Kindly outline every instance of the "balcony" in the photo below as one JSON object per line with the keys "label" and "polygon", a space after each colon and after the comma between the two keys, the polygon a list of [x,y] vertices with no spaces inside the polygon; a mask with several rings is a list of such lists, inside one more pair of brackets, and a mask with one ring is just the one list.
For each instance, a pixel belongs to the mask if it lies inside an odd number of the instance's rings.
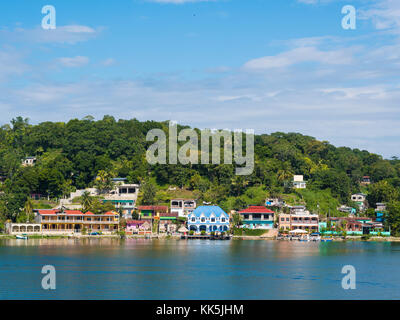
{"label": "balcony", "polygon": [[91,221],[83,220],[78,220],[74,219],[72,220],[41,220],[41,223],[44,224],[56,224],[54,223],[61,224],[59,223],[64,224],[117,224],[120,222],[118,221],[113,220],[107,221],[94,221],[96,220]]}

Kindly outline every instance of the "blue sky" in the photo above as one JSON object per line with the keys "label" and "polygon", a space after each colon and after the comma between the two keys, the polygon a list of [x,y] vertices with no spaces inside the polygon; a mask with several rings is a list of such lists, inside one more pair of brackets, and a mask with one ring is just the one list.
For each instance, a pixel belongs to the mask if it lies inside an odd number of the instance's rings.
{"label": "blue sky", "polygon": [[[90,115],[100,120],[106,113],[118,118],[137,118],[141,120],[172,120],[202,128],[253,129],[258,133],[283,132],[300,132],[337,145],[369,150],[388,157],[400,155],[400,81],[400,0],[360,0],[356,1],[322,0],[232,0],[199,1],[171,0],[122,0],[112,3],[108,0],[86,1],[79,0],[59,1],[16,0],[0,2],[0,99],[1,125],[18,115],[29,117],[32,123],[47,121],[65,121]],[[344,30],[341,25],[343,5],[353,5],[357,11],[357,30]],[[56,8],[57,29],[52,30],[41,29],[42,7],[49,4]]]}

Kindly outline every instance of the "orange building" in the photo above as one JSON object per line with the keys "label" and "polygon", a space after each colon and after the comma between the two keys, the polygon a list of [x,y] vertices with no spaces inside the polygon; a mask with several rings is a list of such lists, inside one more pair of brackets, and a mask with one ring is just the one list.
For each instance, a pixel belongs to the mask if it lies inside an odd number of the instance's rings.
{"label": "orange building", "polygon": [[114,232],[119,230],[119,214],[115,212],[109,212],[102,214],[94,214],[90,212],[83,213],[78,210],[44,210],[40,209],[35,211],[35,219],[37,223],[41,224],[41,230],[43,233],[47,232],[52,233],[56,232],[60,233],[67,232],[81,232],[85,230],[89,232],[94,231],[99,231],[107,233]]}

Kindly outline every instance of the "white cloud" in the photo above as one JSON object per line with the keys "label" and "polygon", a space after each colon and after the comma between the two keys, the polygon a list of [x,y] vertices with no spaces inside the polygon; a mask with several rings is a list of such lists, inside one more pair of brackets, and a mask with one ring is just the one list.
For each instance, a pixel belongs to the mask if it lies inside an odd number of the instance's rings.
{"label": "white cloud", "polygon": [[370,7],[361,9],[358,16],[361,19],[371,19],[376,29],[382,30],[385,29],[390,29],[394,28],[398,30],[400,29],[400,1],[396,0],[380,0]]}
{"label": "white cloud", "polygon": [[57,62],[63,66],[68,67],[81,67],[88,64],[89,62],[89,58],[84,56],[77,56],[75,57],[62,57],[57,59]]}
{"label": "white cloud", "polygon": [[346,49],[327,51],[322,51],[315,47],[300,47],[279,54],[274,56],[268,56],[251,60],[245,63],[244,68],[248,70],[265,70],[273,68],[281,68],[305,62],[317,62],[323,64],[341,65],[353,62],[351,50]]}
{"label": "white cloud", "polygon": [[9,81],[11,77],[18,76],[23,74],[31,68],[23,62],[22,63],[22,58],[21,54],[12,49],[5,50],[0,50],[0,83],[7,80]]}
{"label": "white cloud", "polygon": [[86,41],[97,36],[101,32],[102,28],[94,29],[90,27],[81,25],[68,25],[66,26],[59,26],[55,29],[45,30],[40,27],[32,29],[16,28],[10,31],[6,29],[0,30],[0,39],[4,39],[8,41],[45,43],[59,43],[74,44]]}

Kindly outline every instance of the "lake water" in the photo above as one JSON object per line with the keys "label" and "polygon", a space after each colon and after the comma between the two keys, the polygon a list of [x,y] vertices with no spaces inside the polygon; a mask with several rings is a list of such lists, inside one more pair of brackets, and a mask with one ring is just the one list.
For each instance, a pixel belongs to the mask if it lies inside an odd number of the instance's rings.
{"label": "lake water", "polygon": [[[400,243],[347,242],[316,243],[276,241],[260,241],[156,240],[134,239],[121,240],[111,239],[92,239],[74,240],[70,239],[4,240],[0,241],[0,299],[223,299],[400,299]],[[41,286],[42,277],[41,270],[44,265],[53,265],[56,269],[56,291],[44,291]],[[356,290],[344,290],[341,285],[342,277],[341,270],[344,265],[353,265],[356,269]]]}

